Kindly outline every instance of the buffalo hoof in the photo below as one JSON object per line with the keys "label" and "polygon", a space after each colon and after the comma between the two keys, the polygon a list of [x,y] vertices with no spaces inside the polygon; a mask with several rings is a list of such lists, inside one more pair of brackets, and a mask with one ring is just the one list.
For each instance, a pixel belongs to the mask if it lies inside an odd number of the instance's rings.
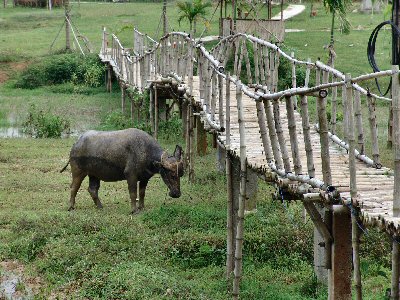
{"label": "buffalo hoof", "polygon": [[75,208],[71,206],[71,207],[68,208],[68,211],[72,211],[76,209]]}
{"label": "buffalo hoof", "polygon": [[140,211],[141,210],[137,209],[133,211],[131,211],[131,215],[136,215],[140,213]]}
{"label": "buffalo hoof", "polygon": [[97,205],[97,209],[103,209],[103,207],[100,203],[100,205]]}

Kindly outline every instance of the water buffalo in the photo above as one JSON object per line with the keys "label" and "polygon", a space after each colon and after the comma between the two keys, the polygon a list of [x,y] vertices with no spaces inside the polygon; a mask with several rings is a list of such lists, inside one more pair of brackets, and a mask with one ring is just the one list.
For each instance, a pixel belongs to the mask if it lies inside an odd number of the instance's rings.
{"label": "water buffalo", "polygon": [[[89,131],[83,134],[72,147],[67,165],[59,172],[63,172],[69,164],[71,165],[72,179],[71,188],[70,205],[69,210],[75,209],[75,198],[83,180],[87,176],[89,176],[89,185],[88,190],[95,204],[99,208],[103,208],[98,195],[98,191],[100,187],[100,181],[110,182],[127,180],[131,203],[132,214],[144,209],[145,190],[149,179],[158,172],[169,189],[169,195],[174,198],[180,197],[180,178],[183,174],[182,149],[179,145],[176,146],[173,156],[169,156],[152,136],[140,130],[131,128],[125,130],[105,132],[97,131]],[[139,204],[136,208],[137,190],[137,184],[139,181]]]}

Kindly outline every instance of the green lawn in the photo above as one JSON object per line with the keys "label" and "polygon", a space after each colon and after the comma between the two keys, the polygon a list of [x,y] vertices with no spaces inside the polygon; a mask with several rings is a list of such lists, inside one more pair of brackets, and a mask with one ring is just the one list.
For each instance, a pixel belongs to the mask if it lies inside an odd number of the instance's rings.
{"label": "green lawn", "polygon": [[[206,156],[196,158],[196,183],[188,184],[186,175],[182,180],[182,196],[178,200],[168,197],[166,187],[158,175],[150,181],[147,192],[144,213],[130,217],[127,186],[125,182],[101,184],[100,195],[104,205],[103,211],[96,210],[86,190],[87,179],[83,184],[77,198],[77,208],[73,213],[67,212],[70,178],[69,172],[58,173],[68,159],[69,150],[76,137],[62,139],[0,139],[0,260],[17,259],[27,267],[27,273],[32,277],[39,276],[43,281],[37,299],[47,299],[51,296],[70,299],[228,299],[230,286],[224,275],[226,211],[225,177],[215,170],[215,150],[209,148]],[[312,266],[312,222],[303,223],[300,204],[291,203],[287,212],[279,201],[272,200],[273,188],[260,181],[256,213],[245,217],[244,275],[241,287],[242,299],[327,299],[326,289],[316,284]],[[25,119],[30,104],[34,103],[41,109],[67,118],[76,132],[103,127],[106,115],[120,110],[120,95],[118,87],[110,94],[105,92],[103,87],[91,89],[87,95],[78,91],[67,91],[61,86],[46,86],[31,90],[13,88],[12,79],[0,86],[0,125],[9,126],[9,116],[13,115],[15,125],[20,125]],[[52,11],[9,7],[0,9],[0,70],[15,76],[10,68],[15,63],[28,64],[46,55],[63,22],[63,11],[57,8]],[[99,51],[102,26],[116,33],[124,45],[131,46],[133,24],[141,31],[156,38],[161,9],[161,3],[73,3],[72,21]],[[380,233],[371,229],[361,246],[362,268],[365,299],[383,299],[386,288],[390,286],[390,242]],[[382,14],[376,14],[373,19],[367,15],[348,13],[354,28],[349,35],[336,34],[337,69],[355,75],[370,72],[366,56],[366,44],[373,27],[384,18]],[[310,19],[307,11],[286,23],[287,28],[306,29],[307,32],[287,33],[284,48],[289,52],[293,49],[300,58],[327,59],[323,46],[328,43],[330,18],[320,4],[316,4],[317,17]],[[178,24],[175,3],[168,3],[168,15],[171,27],[176,30],[188,30],[188,23]],[[177,129],[174,139],[161,134],[161,145],[172,152],[176,143],[183,144]],[[384,129],[388,105],[382,104],[380,108],[380,127]],[[206,35],[217,34],[218,10]],[[62,30],[54,49],[61,49],[64,43]],[[387,56],[385,43],[378,52],[382,61]],[[210,9],[208,17],[214,12],[215,7]],[[199,22],[199,32],[204,25]]]}

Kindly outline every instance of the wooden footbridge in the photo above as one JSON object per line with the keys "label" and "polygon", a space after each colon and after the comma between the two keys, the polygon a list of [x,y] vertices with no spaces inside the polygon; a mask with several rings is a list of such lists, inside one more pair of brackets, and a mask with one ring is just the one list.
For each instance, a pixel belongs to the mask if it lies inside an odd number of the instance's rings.
{"label": "wooden footbridge", "polygon": [[[228,180],[227,261],[227,275],[233,274],[233,297],[238,299],[241,274],[244,212],[246,201],[246,174],[249,169],[258,172],[268,181],[275,183],[284,197],[301,200],[315,226],[324,259],[322,266],[328,270],[329,299],[352,299],[351,281],[354,274],[356,299],[361,299],[361,279],[358,255],[360,226],[378,226],[393,238],[392,299],[399,298],[400,177],[400,99],[398,65],[387,71],[352,77],[320,62],[302,61],[284,52],[277,46],[253,36],[240,33],[223,38],[210,52],[185,33],[171,32],[156,41],[134,29],[133,48],[123,48],[117,37],[104,29],[100,57],[109,67],[109,75],[113,71],[121,84],[123,110],[125,106],[126,89],[150,90],[150,117],[153,133],[157,137],[160,102],[166,91],[179,102],[186,135],[186,157],[190,180],[194,179],[193,160],[195,140],[199,145],[204,138],[200,131],[205,129],[214,135],[221,149],[226,151],[226,172]],[[393,170],[382,165],[378,140],[377,103],[391,101],[393,116],[391,125],[393,136]],[[380,77],[387,77],[392,79],[392,98],[380,97],[362,88],[363,82]],[[232,162],[235,158],[241,161],[240,192],[237,203],[232,191]],[[284,64],[289,74],[279,74],[279,66]]]}

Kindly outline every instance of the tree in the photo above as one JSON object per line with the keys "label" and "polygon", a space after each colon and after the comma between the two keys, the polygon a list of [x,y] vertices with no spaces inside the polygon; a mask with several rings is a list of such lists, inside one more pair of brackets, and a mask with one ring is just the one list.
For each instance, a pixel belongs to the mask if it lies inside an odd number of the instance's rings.
{"label": "tree", "polygon": [[334,33],[335,17],[337,16],[339,19],[341,30],[344,33],[349,33],[350,29],[350,24],[347,18],[346,13],[348,7],[351,3],[351,0],[323,0],[323,3],[325,7],[332,15],[332,20],[330,34],[330,46],[334,46]]}
{"label": "tree", "polygon": [[350,31],[350,24],[347,18],[346,13],[348,6],[351,5],[351,0],[323,0],[323,3],[327,11],[329,11],[332,15],[332,19],[330,33],[330,41],[328,49],[329,51],[329,58],[328,65],[332,66],[334,65],[334,61],[336,54],[334,50],[334,35],[335,17],[338,16],[340,24],[341,30],[343,33],[348,34]]}
{"label": "tree", "polygon": [[187,19],[190,25],[190,31],[191,33],[193,29],[194,35],[196,31],[196,24],[197,20],[201,19],[205,19],[205,17],[207,13],[207,8],[212,6],[211,2],[203,2],[203,0],[193,0],[187,1],[189,0],[185,1],[181,1],[177,2],[177,4],[179,11],[178,23],[180,24],[183,20]]}

